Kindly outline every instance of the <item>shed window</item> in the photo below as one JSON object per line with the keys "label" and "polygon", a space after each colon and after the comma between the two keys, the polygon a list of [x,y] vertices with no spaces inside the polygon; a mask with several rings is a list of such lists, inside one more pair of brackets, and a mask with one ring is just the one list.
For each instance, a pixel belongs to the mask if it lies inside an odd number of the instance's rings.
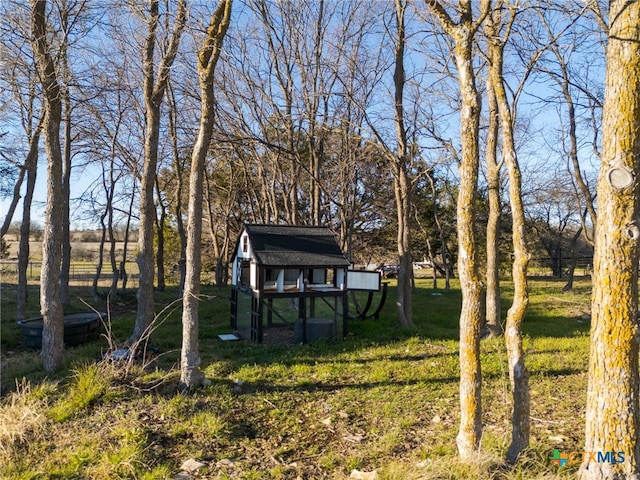
{"label": "shed window", "polygon": [[250,261],[242,261],[241,264],[241,278],[240,283],[243,285],[250,285]]}

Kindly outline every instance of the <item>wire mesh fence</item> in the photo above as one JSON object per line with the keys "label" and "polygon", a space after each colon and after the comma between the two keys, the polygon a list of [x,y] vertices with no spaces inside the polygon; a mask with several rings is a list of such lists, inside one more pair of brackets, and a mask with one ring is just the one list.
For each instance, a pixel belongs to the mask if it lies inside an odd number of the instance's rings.
{"label": "wire mesh fence", "polygon": [[[101,286],[110,285],[116,275],[120,284],[126,276],[128,287],[138,287],[138,265],[134,262],[127,262],[123,272],[121,271],[114,273],[111,269],[103,265],[98,276],[98,264],[82,262],[84,263],[71,263],[69,271],[69,279],[71,284],[81,286],[91,286],[97,278],[97,284]],[[0,267],[1,280],[3,284],[13,283],[17,282],[18,270],[18,262],[11,260],[1,260]],[[26,270],[27,281],[33,283],[38,283],[40,279],[42,265],[41,262],[28,262]]]}

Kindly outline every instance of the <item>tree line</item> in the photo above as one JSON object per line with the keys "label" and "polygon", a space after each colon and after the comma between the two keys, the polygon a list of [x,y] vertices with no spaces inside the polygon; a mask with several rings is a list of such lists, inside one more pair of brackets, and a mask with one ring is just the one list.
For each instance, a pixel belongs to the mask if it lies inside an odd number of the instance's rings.
{"label": "tree line", "polygon": [[[392,248],[398,264],[397,316],[400,326],[412,326],[412,266],[415,259],[426,255],[447,279],[456,271],[464,294],[460,322],[460,427],[456,442],[462,459],[471,459],[480,446],[482,431],[480,339],[484,334],[505,335],[513,399],[512,440],[506,459],[513,464],[529,443],[529,386],[521,333],[528,302],[527,271],[536,239],[552,259],[564,248],[574,253],[581,241],[595,246],[592,349],[587,414],[587,448],[628,452],[624,465],[587,465],[580,471],[584,479],[637,474],[637,434],[638,417],[637,330],[638,190],[637,97],[638,2],[581,2],[485,0],[299,1],[235,0],[217,2],[44,0],[8,1],[2,3],[0,55],[5,71],[0,83],[2,193],[10,202],[1,233],[5,235],[21,201],[17,318],[24,314],[29,233],[37,175],[46,175],[47,197],[44,219],[40,300],[45,321],[42,356],[46,371],[58,368],[63,360],[62,311],[68,300],[71,219],[95,222],[102,233],[101,244],[114,279],[110,292],[115,295],[128,255],[136,255],[140,276],[136,322],[128,343],[141,339],[154,319],[154,288],[164,288],[165,244],[170,234],[179,238],[180,291],[183,304],[182,382],[191,388],[202,384],[197,335],[197,306],[204,253],[220,284],[227,280],[230,251],[243,222],[329,225],[353,262],[366,263]],[[513,302],[505,316],[500,311],[500,264],[509,263],[515,288]],[[137,229],[137,241],[116,258],[115,231]],[[89,176],[82,194],[71,199],[71,184]],[[46,157],[46,172],[40,172],[39,157]],[[609,365],[618,373],[610,377],[602,365]]]}

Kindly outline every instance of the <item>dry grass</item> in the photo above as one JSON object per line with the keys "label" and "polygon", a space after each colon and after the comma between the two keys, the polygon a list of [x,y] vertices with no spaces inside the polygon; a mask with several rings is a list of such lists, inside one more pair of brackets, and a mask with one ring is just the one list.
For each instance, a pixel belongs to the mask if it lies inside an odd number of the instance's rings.
{"label": "dry grass", "polygon": [[17,384],[15,391],[10,393],[6,399],[0,404],[0,464],[6,464],[11,458],[14,450],[19,444],[24,443],[33,435],[37,434],[43,427],[46,421],[46,403],[43,395],[46,387],[33,388],[28,381],[24,380]]}

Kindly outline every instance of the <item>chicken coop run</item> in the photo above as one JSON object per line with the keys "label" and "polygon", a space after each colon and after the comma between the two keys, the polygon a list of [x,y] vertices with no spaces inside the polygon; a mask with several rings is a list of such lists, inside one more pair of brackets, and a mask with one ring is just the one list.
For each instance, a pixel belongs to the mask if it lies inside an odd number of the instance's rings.
{"label": "chicken coop run", "polygon": [[[349,314],[348,299],[348,283],[350,262],[343,254],[334,236],[328,228],[315,226],[246,224],[237,241],[232,266],[231,327],[236,335],[260,343],[266,342],[277,343],[292,341],[296,343],[305,343],[320,339],[342,338],[347,335]],[[380,279],[377,272],[367,272],[376,274],[363,280],[359,274],[357,282],[362,287],[379,289]]]}

